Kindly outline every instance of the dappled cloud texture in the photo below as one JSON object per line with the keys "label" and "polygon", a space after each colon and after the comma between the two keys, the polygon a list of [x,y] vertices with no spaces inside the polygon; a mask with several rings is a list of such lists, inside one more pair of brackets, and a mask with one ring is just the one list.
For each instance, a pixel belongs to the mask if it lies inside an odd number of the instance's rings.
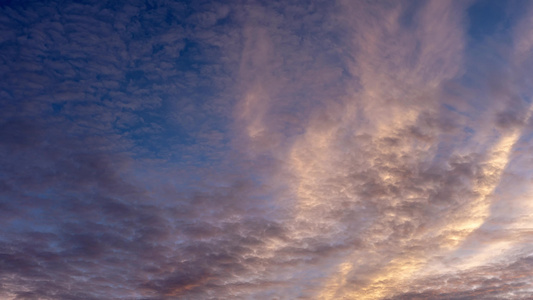
{"label": "dappled cloud texture", "polygon": [[533,157],[531,120],[533,87],[533,6],[527,1],[478,0],[474,1],[319,1],[309,1],[31,1],[4,1],[0,6],[0,299],[425,299],[533,299]]}

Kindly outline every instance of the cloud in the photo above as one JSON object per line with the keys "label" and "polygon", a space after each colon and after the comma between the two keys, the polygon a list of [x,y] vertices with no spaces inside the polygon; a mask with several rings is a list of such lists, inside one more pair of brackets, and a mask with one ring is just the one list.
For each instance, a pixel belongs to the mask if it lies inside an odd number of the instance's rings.
{"label": "cloud", "polygon": [[525,299],[530,295],[532,287],[528,279],[531,275],[530,269],[531,257],[526,255],[514,262],[507,264],[499,264],[482,267],[448,276],[444,276],[433,278],[427,278],[426,280],[419,282],[415,289],[424,290],[421,292],[408,292],[395,296],[389,299],[422,299],[430,297],[436,299],[474,299],[478,298],[497,299],[505,298],[516,299]]}
{"label": "cloud", "polygon": [[530,27],[529,8],[509,3],[496,26],[487,28],[473,15],[479,7],[475,2],[299,1],[291,3],[250,1],[238,3],[143,1],[126,4],[106,3],[10,3],[2,6],[1,23],[0,141],[0,297],[8,299],[418,299],[526,298],[531,291],[530,172]]}

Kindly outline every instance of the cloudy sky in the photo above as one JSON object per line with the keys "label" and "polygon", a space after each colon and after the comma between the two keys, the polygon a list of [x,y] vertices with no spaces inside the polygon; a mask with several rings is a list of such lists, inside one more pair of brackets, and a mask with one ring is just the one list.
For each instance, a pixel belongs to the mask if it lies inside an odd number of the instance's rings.
{"label": "cloudy sky", "polygon": [[201,299],[531,299],[533,292],[533,94],[533,2],[509,0],[428,0],[200,1],[123,1],[0,1],[0,299],[130,299],[134,300]]}

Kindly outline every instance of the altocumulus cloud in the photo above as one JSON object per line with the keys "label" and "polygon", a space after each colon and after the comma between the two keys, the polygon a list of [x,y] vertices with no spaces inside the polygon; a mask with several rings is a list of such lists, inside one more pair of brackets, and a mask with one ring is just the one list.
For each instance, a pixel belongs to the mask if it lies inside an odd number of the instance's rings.
{"label": "altocumulus cloud", "polygon": [[7,1],[0,6],[0,298],[7,299],[527,299],[533,296],[533,234],[531,116],[533,54],[533,7],[525,1],[247,1],[131,1],[124,3],[97,1]]}

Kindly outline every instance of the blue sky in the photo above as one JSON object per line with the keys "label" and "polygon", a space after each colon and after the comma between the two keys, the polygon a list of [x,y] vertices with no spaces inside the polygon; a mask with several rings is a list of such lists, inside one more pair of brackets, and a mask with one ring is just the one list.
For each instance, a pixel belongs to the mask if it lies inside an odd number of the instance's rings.
{"label": "blue sky", "polygon": [[531,104],[533,71],[533,8],[529,1],[406,1],[208,1],[4,1],[0,6],[0,277],[0,299],[526,299],[533,294],[531,155]]}

